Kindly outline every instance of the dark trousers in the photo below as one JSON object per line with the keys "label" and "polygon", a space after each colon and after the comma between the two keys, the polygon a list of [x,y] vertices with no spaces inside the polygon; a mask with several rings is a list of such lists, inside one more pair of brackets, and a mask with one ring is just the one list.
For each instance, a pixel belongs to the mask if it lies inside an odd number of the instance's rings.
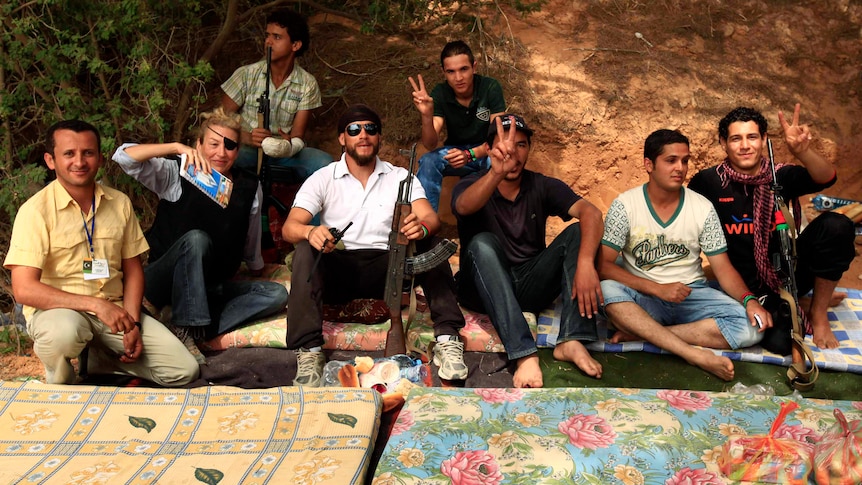
{"label": "dark trousers", "polygon": [[[813,290],[815,277],[837,282],[848,269],[855,256],[854,242],[855,238],[854,223],[844,215],[830,212],[824,212],[809,223],[805,230],[800,233],[796,242],[797,252],[796,281],[799,297]],[[789,309],[780,307],[782,300],[776,295],[768,295],[764,307],[772,313],[775,326],[765,332],[761,345],[769,351],[782,355],[788,355],[791,351],[791,343],[790,334],[792,323],[787,316]]]}
{"label": "dark trousers", "polygon": [[[388,251],[375,249],[334,251],[323,255],[315,272],[311,273],[318,251],[312,248],[306,240],[296,245],[291,280],[290,303],[288,307],[287,349],[310,348],[323,345],[322,322],[322,304],[342,304],[358,298],[382,299],[384,295],[388,265]],[[454,281],[449,264],[445,263],[417,276],[416,280],[423,288],[434,326],[435,335],[458,335],[458,330],[466,324],[456,298]],[[417,252],[421,253],[431,248],[439,239],[432,238],[417,242]]]}

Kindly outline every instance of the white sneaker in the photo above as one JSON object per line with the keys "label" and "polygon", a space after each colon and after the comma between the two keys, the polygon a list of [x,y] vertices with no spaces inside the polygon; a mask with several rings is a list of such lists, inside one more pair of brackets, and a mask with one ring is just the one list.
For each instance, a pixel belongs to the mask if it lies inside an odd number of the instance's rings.
{"label": "white sneaker", "polygon": [[321,351],[314,352],[299,348],[296,352],[298,370],[295,378],[293,382],[294,386],[320,387],[325,363],[325,354]]}
{"label": "white sneaker", "polygon": [[467,378],[468,374],[468,369],[463,359],[464,345],[457,337],[453,337],[450,341],[442,342],[436,341],[433,350],[433,362],[438,368],[438,375],[441,379],[450,380],[463,380]]}

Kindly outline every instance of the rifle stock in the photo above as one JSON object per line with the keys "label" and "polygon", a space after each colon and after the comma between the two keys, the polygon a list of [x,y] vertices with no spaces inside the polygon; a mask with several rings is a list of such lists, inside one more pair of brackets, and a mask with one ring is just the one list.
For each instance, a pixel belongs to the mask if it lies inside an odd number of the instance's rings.
{"label": "rifle stock", "polygon": [[[259,104],[258,109],[258,128],[264,128],[268,130],[270,126],[270,105],[269,86],[271,75],[271,65],[272,47],[266,47],[266,72],[265,87],[264,91],[258,99]],[[263,148],[259,146],[258,150],[257,173],[260,174],[264,155]]]}
{"label": "rifle stock", "polygon": [[389,258],[384,299],[390,313],[390,328],[387,333],[387,338],[384,350],[384,356],[388,357],[393,355],[406,353],[406,344],[403,324],[401,316],[401,308],[405,269],[410,241],[401,232],[405,219],[412,211],[410,198],[416,152],[416,143],[409,152],[410,158],[407,177],[399,183],[399,196],[395,204],[389,240]]}

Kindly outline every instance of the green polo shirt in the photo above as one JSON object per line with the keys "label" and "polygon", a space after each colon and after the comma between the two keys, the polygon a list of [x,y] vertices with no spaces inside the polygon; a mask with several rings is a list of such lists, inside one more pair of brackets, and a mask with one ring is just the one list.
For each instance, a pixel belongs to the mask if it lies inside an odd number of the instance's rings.
{"label": "green polo shirt", "polygon": [[470,105],[466,107],[458,103],[453,89],[445,82],[435,86],[431,93],[434,103],[434,116],[443,118],[446,125],[447,138],[444,145],[450,146],[475,146],[485,141],[489,127],[490,118],[492,114],[505,112],[505,104],[502,88],[499,82],[495,79],[474,74],[474,87],[473,98]]}

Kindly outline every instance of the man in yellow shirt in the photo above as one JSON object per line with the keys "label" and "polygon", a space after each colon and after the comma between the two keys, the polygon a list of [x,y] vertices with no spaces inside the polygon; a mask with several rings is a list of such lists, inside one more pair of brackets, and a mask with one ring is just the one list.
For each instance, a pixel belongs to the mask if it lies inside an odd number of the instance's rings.
{"label": "man in yellow shirt", "polygon": [[24,307],[28,331],[34,340],[34,350],[44,365],[48,383],[74,383],[76,377],[70,360],[78,356],[86,346],[90,348],[89,372],[129,374],[165,386],[182,386],[199,377],[199,366],[180,341],[158,321],[141,313],[144,285],[144,277],[140,255],[149,249],[128,198],[120,192],[96,183],[95,178],[103,160],[100,150],[100,137],[94,126],[80,120],[65,120],[48,129],[44,159],[48,168],[55,171],[57,178],[23,204],[16,215],[9,250],[3,266],[11,270],[13,295]]}

